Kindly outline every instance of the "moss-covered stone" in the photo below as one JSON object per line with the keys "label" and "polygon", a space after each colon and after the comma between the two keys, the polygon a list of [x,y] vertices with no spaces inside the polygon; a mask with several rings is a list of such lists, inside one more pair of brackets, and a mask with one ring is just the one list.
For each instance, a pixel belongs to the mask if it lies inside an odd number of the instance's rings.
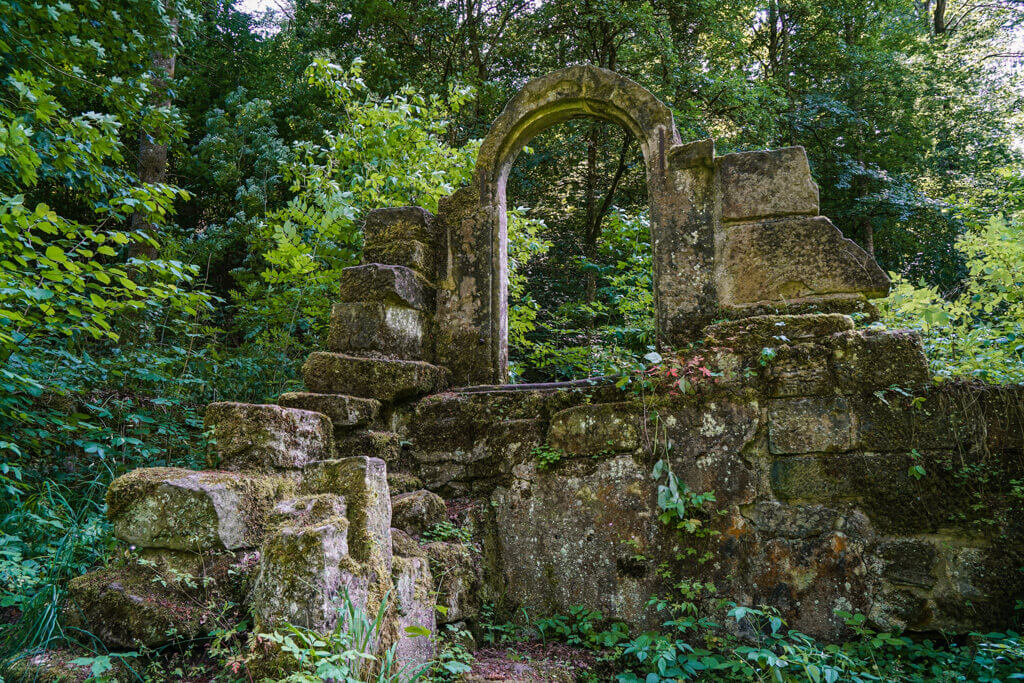
{"label": "moss-covered stone", "polygon": [[423,489],[411,492],[392,496],[392,523],[394,527],[401,529],[412,535],[419,535],[431,527],[447,519],[447,512],[444,500],[439,496]]}
{"label": "moss-covered stone", "polygon": [[381,409],[381,403],[373,399],[334,394],[318,394],[306,392],[287,392],[278,397],[278,403],[283,406],[321,413],[329,418],[335,430],[365,426],[376,419]]}
{"label": "moss-covered stone", "polygon": [[[367,246],[385,245],[395,241],[409,240],[429,243],[433,241],[435,230],[433,224],[434,217],[427,210],[414,206],[394,207],[374,209],[368,212],[364,224],[364,241]],[[380,263],[391,263],[388,261],[380,261]]]}
{"label": "moss-covered stone", "polygon": [[261,549],[260,559],[250,598],[250,607],[259,628],[273,628],[285,622],[318,630],[329,630],[338,622],[341,595],[346,591],[356,604],[365,604],[369,590],[370,575],[366,568],[353,561],[348,555],[348,522],[345,518],[335,517],[307,526],[281,526],[268,536]]}
{"label": "moss-covered stone", "polygon": [[387,475],[387,480],[390,492],[392,496],[399,494],[412,492],[423,488],[423,483],[419,478],[412,474],[405,472],[399,472],[389,471]]}
{"label": "moss-covered stone", "polygon": [[[26,652],[0,664],[0,679],[12,683],[83,683],[93,679],[90,664],[74,664],[73,660],[81,658],[92,658],[94,654],[86,650],[73,647],[60,647],[37,652]],[[114,668],[107,674],[130,681],[130,673],[116,658],[113,662]]]}
{"label": "moss-covered stone", "polygon": [[852,449],[855,443],[854,421],[847,400],[839,396],[826,397],[788,398],[772,400],[769,404],[769,447],[772,454],[793,454],[847,451]]}
{"label": "moss-covered stone", "polygon": [[839,334],[832,339],[833,351],[832,364],[838,387],[846,393],[867,393],[894,386],[906,389],[922,387],[928,383],[931,376],[920,339],[916,334],[905,331],[858,331]]}
{"label": "moss-covered stone", "polygon": [[327,350],[351,355],[416,360],[422,359],[425,353],[424,342],[428,321],[426,314],[415,309],[384,302],[345,302],[332,305],[327,342]]}
{"label": "moss-covered stone", "polygon": [[572,455],[622,452],[635,450],[639,445],[640,429],[642,420],[637,406],[632,403],[613,403],[607,404],[585,405],[569,408],[554,415],[551,420],[547,435],[547,442],[553,448]]}
{"label": "moss-covered stone", "polygon": [[238,471],[252,470],[297,469],[312,461],[330,458],[333,453],[333,435],[331,421],[323,413],[283,406],[222,402],[207,405],[204,426],[212,435],[212,462],[221,468]]}
{"label": "moss-covered stone", "polygon": [[390,464],[398,461],[401,451],[401,437],[395,432],[375,430],[365,430],[343,436],[336,441],[336,450],[339,457],[366,456],[380,459]]}
{"label": "moss-covered stone", "polygon": [[430,280],[435,278],[434,249],[430,244],[415,240],[403,239],[383,243],[375,241],[364,245],[363,254],[363,263],[371,263],[394,264],[410,268]]}
{"label": "moss-covered stone", "polygon": [[410,557],[420,557],[427,558],[427,551],[420,545],[419,541],[414,538],[406,532],[397,528],[392,528],[391,533],[393,553],[395,556]]}
{"label": "moss-covered stone", "polygon": [[601,610],[608,619],[621,619],[641,627],[656,624],[654,611],[646,606],[648,598],[659,590],[654,566],[632,561],[640,553],[651,557],[663,530],[657,520],[655,484],[651,481],[649,465],[637,463],[630,455],[617,455],[605,459],[572,459],[548,473],[539,473],[532,467],[522,466],[509,489],[499,488],[494,493],[495,524],[501,558],[505,558],[502,578],[512,605],[529,605],[540,612],[565,613],[575,604]]}
{"label": "moss-covered stone", "polygon": [[347,458],[317,463],[307,468],[301,491],[308,493],[334,493],[344,496],[348,507],[349,533],[349,543],[353,557],[360,562],[367,562],[377,555],[388,569],[389,576],[392,552],[390,535],[391,519],[391,500],[386,478],[386,466],[383,460],[361,456]]}
{"label": "moss-covered stone", "polygon": [[738,351],[759,351],[763,348],[802,343],[826,337],[835,333],[853,331],[854,327],[852,319],[848,316],[839,314],[805,314],[803,315],[764,315],[713,324],[705,329],[706,344],[713,346],[722,346],[732,348]]}
{"label": "moss-covered stone", "polygon": [[174,640],[195,638],[216,627],[215,615],[218,604],[207,604],[201,589],[168,585],[154,572],[146,568],[132,566],[91,572],[71,580],[68,585],[69,603],[64,614],[69,627],[85,629],[110,649],[135,649],[141,647],[154,647]]}
{"label": "moss-covered stone", "polygon": [[470,548],[461,543],[441,542],[432,542],[424,546],[428,557],[437,592],[436,603],[444,609],[439,612],[438,621],[445,624],[461,621],[474,621],[479,617],[481,605],[482,571],[479,561]]}
{"label": "moss-covered stone", "polygon": [[743,152],[723,155],[715,159],[721,186],[721,204],[722,220],[734,221],[795,215],[805,215],[814,216],[818,214],[818,189],[811,176],[806,153],[803,147],[790,147],[781,149]]}
{"label": "moss-covered stone", "polygon": [[442,389],[447,381],[447,373],[443,368],[419,361],[412,361],[360,358],[337,353],[313,352],[302,367],[303,378],[308,389],[312,392],[342,394],[376,399],[384,403],[425,394]]}
{"label": "moss-covered stone", "polygon": [[[421,669],[427,665],[434,656],[435,650],[432,635],[436,633],[434,593],[434,585],[428,562],[425,558],[395,556],[393,570],[394,598],[397,614],[397,638],[395,654],[400,667],[409,667],[410,673]],[[406,629],[427,629],[431,636],[414,635]]]}
{"label": "moss-covered stone", "polygon": [[416,310],[426,310],[432,301],[432,292],[429,283],[414,271],[404,266],[371,263],[363,265],[344,268],[339,279],[339,289],[340,301],[344,303],[353,302],[363,303],[378,302]]}
{"label": "moss-covered stone", "polygon": [[270,525],[276,527],[291,527],[316,526],[332,520],[345,518],[347,511],[346,501],[343,496],[335,494],[317,494],[286,499],[278,503],[274,508],[270,517]]}
{"label": "moss-covered stone", "polygon": [[108,516],[119,539],[140,547],[195,551],[248,548],[259,546],[268,515],[276,502],[294,490],[294,483],[286,478],[276,476],[214,471],[199,472],[177,468],[151,468],[135,470],[116,479],[107,491]]}

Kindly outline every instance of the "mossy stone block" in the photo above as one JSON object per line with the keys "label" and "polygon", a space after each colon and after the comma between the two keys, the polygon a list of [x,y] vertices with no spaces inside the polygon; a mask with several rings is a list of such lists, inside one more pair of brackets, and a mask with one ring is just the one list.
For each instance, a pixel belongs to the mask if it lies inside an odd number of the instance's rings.
{"label": "mossy stone block", "polygon": [[431,245],[417,240],[403,239],[385,242],[372,241],[368,244],[364,244],[363,255],[363,263],[393,264],[407,267],[423,275],[429,279],[433,279],[435,274],[434,257],[435,252]]}
{"label": "mossy stone block", "polygon": [[552,448],[573,455],[623,452],[635,450],[639,445],[641,419],[634,404],[627,402],[607,404],[581,405],[558,412],[551,419],[546,441]]}
{"label": "mossy stone block", "polygon": [[336,441],[336,449],[338,457],[364,456],[381,459],[390,464],[398,460],[401,452],[401,437],[395,432],[372,430],[366,430],[351,434],[341,435]]}
{"label": "mossy stone block", "polygon": [[832,366],[840,390],[846,393],[868,393],[893,386],[908,389],[920,388],[928,384],[931,376],[919,336],[909,331],[856,331],[833,336]]}
{"label": "mossy stone block", "polygon": [[438,495],[426,490],[418,490],[412,492],[399,494],[392,497],[392,525],[413,535],[419,535],[431,527],[448,519],[445,501]]}
{"label": "mossy stone block", "polygon": [[377,556],[390,569],[392,552],[390,534],[392,512],[390,495],[386,477],[386,465],[383,460],[362,456],[356,456],[317,463],[308,468],[301,487],[304,493],[332,493],[344,496],[348,508],[349,532],[349,543],[353,557],[360,562],[368,562]]}
{"label": "mossy stone block", "polygon": [[72,579],[68,584],[69,602],[65,612],[66,624],[89,632],[110,649],[136,649],[142,647],[154,647],[179,639],[195,638],[216,627],[215,617],[196,593],[163,584],[152,572],[138,567],[122,567],[91,572]]}
{"label": "mossy stone block", "polygon": [[759,351],[765,347],[776,347],[819,339],[841,332],[851,331],[855,328],[852,319],[845,314],[816,314],[788,315],[763,315],[717,323],[709,326],[705,330],[705,337],[707,345],[727,347],[740,351]]}
{"label": "mossy stone block", "polygon": [[339,300],[344,303],[382,303],[421,311],[427,309],[432,302],[432,289],[427,281],[411,269],[403,266],[372,263],[342,269],[339,285]]}
{"label": "mossy stone block", "polygon": [[401,240],[411,240],[426,243],[432,243],[434,238],[433,215],[421,207],[409,206],[405,207],[393,207],[374,209],[368,212],[363,226],[364,244],[371,247]]}
{"label": "mossy stone block", "polygon": [[432,575],[435,577],[436,603],[446,609],[439,614],[439,621],[443,624],[474,620],[479,617],[482,600],[481,596],[482,584],[482,568],[478,559],[466,544],[452,542],[432,542],[424,546],[428,557]]}
{"label": "mossy stone block", "polygon": [[769,451],[774,454],[793,454],[851,451],[855,443],[855,433],[853,419],[848,401],[842,396],[822,397],[781,398],[770,401],[768,410],[769,424]]}
{"label": "mossy stone block", "polygon": [[200,472],[177,468],[151,468],[136,470],[117,478],[107,491],[108,516],[113,524],[115,537],[140,547],[190,551],[229,550],[259,546],[269,514],[277,501],[294,489],[294,484],[283,477],[216,471]]}
{"label": "mossy stone block", "polygon": [[241,471],[249,470],[268,471],[280,469],[298,469],[311,462],[333,457],[333,432],[331,420],[322,413],[290,407],[228,402],[220,402],[207,405],[204,426],[212,435],[212,451],[215,465],[222,469]]}
{"label": "mossy stone block", "polygon": [[350,354],[415,360],[423,357],[427,317],[415,309],[382,302],[355,303],[336,303],[332,307],[327,342],[327,348],[331,351]]}
{"label": "mossy stone block", "polygon": [[362,607],[366,602],[370,580],[369,573],[348,555],[348,522],[343,518],[336,517],[306,526],[283,526],[269,534],[261,549],[259,564],[250,597],[250,606],[258,628],[273,628],[285,623],[323,631],[333,628],[339,617],[340,598],[346,590],[351,600]]}
{"label": "mossy stone block", "polygon": [[[436,624],[433,580],[427,559],[420,557],[395,557],[393,568],[394,600],[397,613],[397,640],[395,644],[395,657],[399,667],[406,667],[410,674],[425,667],[434,657],[435,649],[432,637],[436,632]],[[432,636],[412,635],[406,630],[411,628],[426,629]]]}
{"label": "mossy stone block", "polygon": [[305,392],[287,392],[278,397],[278,403],[285,407],[317,412],[327,416],[335,429],[365,426],[373,421],[379,414],[381,407],[380,402],[374,399],[334,394],[320,394]]}
{"label": "mossy stone block", "polygon": [[392,360],[364,358],[329,352],[313,352],[307,359],[302,368],[303,377],[308,390],[317,393],[343,394],[366,398],[374,398],[382,402],[387,402],[424,395],[442,389],[447,383],[447,373],[444,368],[420,361]]}

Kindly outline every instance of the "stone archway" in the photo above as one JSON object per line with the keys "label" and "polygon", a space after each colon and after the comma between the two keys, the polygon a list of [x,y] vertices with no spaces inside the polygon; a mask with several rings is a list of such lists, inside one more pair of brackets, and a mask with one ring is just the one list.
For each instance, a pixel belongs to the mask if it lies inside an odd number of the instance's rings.
{"label": "stone archway", "polygon": [[437,218],[430,223],[436,256],[434,288],[436,305],[426,357],[450,369],[455,385],[501,383],[507,379],[507,240],[505,184],[518,152],[540,131],[572,118],[595,117],[621,124],[639,139],[644,154],[649,195],[655,317],[659,345],[673,347],[694,339],[713,318],[749,316],[771,311],[850,310],[861,306],[867,298],[886,295],[889,280],[871,258],[818,213],[818,194],[803,147],[716,156],[712,139],[682,144],[670,110],[649,91],[617,73],[591,66],[572,66],[529,81],[506,105],[481,145],[472,183],[441,201]]}
{"label": "stone archway", "polygon": [[[639,140],[645,160],[650,206],[655,307],[659,338],[671,339],[688,329],[697,330],[707,321],[687,315],[700,311],[700,298],[708,298],[713,247],[713,214],[710,204],[681,206],[672,199],[678,195],[669,174],[669,153],[682,147],[670,110],[649,91],[619,74],[592,66],[574,66],[531,80],[510,100],[481,145],[471,187],[462,190],[443,206],[439,218],[448,228],[448,298],[439,290],[439,361],[451,367],[457,380],[501,382],[507,374],[507,267],[506,180],[519,151],[539,132],[573,118],[594,117],[621,124]],[[710,171],[701,187],[686,196],[712,197]],[[685,291],[675,285],[683,271],[690,273]],[[684,226],[693,236],[688,243],[680,238]],[[448,356],[443,349],[449,343],[456,352]],[[709,275],[702,288],[700,274]],[[474,367],[464,369],[467,359]]]}

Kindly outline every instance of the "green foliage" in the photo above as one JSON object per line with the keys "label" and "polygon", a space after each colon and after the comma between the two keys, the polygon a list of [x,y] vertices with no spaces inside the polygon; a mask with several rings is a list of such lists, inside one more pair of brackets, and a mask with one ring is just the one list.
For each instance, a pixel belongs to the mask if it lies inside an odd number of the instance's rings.
{"label": "green foliage", "polygon": [[428,529],[424,531],[421,537],[423,542],[433,542],[437,541],[446,542],[456,542],[466,544],[472,542],[472,536],[471,532],[468,528],[460,527],[447,520],[435,524]]}
{"label": "green foliage", "polygon": [[532,449],[531,453],[537,461],[537,468],[543,471],[553,467],[564,458],[566,454],[559,449],[555,449],[545,443]]}
{"label": "green foliage", "polygon": [[955,247],[963,256],[968,273],[961,287],[948,298],[942,296],[936,287],[921,283],[916,286],[896,275],[892,291],[881,307],[884,322],[888,327],[912,329],[920,333],[936,379],[967,377],[995,383],[1024,382],[1024,236],[1024,224],[1018,215],[1008,221],[1001,216],[994,216],[986,224],[974,227],[956,241]]}
{"label": "green foliage", "polygon": [[1018,678],[1024,669],[1024,641],[1016,632],[972,634],[969,644],[911,639],[896,633],[878,632],[866,626],[864,616],[838,612],[850,630],[852,636],[841,644],[827,644],[787,627],[786,621],[771,609],[739,606],[733,603],[719,604],[721,620],[696,614],[691,607],[661,606],[668,614],[661,630],[629,635],[624,624],[603,622],[601,614],[581,607],[572,608],[569,615],[556,615],[533,621],[534,626],[546,641],[553,640],[599,651],[619,683],[657,683],[684,680],[769,681],[819,683],[843,681],[905,680],[910,681],[949,680],[1009,680]]}
{"label": "green foliage", "polygon": [[647,214],[631,216],[614,209],[603,222],[597,262],[581,261],[583,269],[596,271],[598,279],[597,299],[589,303],[580,301],[578,287],[555,309],[543,310],[529,289],[522,267],[537,257],[544,257],[552,245],[551,239],[542,237],[545,226],[540,221],[510,220],[510,260],[518,264],[510,278],[509,300],[510,304],[510,374],[515,381],[524,376],[530,379],[565,379],[617,373],[621,368],[635,366],[654,344],[652,269]]}
{"label": "green foliage", "polygon": [[323,681],[335,681],[347,683],[410,683],[424,676],[425,669],[414,671],[409,667],[399,667],[395,657],[397,645],[393,644],[387,650],[379,651],[377,645],[381,628],[388,609],[389,594],[385,596],[372,620],[358,605],[354,604],[346,592],[342,598],[337,626],[329,632],[322,633],[289,624],[276,631],[258,636],[278,646],[289,662],[284,668],[296,670],[281,680],[288,683],[319,683]]}
{"label": "green foliage", "polygon": [[428,680],[435,681],[457,681],[461,675],[469,672],[475,659],[465,644],[471,641],[472,636],[469,632],[449,623],[438,640],[438,651],[432,662]]}
{"label": "green foliage", "polygon": [[471,93],[465,88],[452,87],[445,97],[425,96],[410,87],[383,98],[368,92],[361,78],[363,61],[356,59],[347,70],[321,59],[313,62],[304,73],[307,84],[321,95],[325,106],[336,113],[335,128],[324,132],[320,140],[294,142],[279,173],[291,197],[265,214],[246,238],[250,252],[260,257],[260,277],[243,280],[232,295],[236,309],[235,322],[260,348],[276,350],[281,356],[301,355],[321,341],[329,315],[329,310],[342,268],[358,264],[362,237],[359,226],[368,209],[390,206],[419,205],[436,212],[438,198],[447,195],[468,178],[475,158],[475,144],[454,148],[443,142],[451,113],[461,108]]}

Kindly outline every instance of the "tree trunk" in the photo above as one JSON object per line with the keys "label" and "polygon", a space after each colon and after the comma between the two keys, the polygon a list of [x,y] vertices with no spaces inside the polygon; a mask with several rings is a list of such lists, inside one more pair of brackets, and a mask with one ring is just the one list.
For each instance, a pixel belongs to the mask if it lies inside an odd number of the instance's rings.
{"label": "tree trunk", "polygon": [[[586,205],[583,253],[588,263],[592,264],[596,261],[597,253],[597,229],[599,222],[597,218],[596,187],[597,140],[600,127],[599,124],[592,124],[587,141]],[[593,269],[588,269],[585,276],[585,287],[584,300],[589,305],[595,301],[597,277]]]}
{"label": "tree trunk", "polygon": [[[152,133],[145,129],[141,129],[139,139],[139,163],[138,168],[139,180],[143,183],[162,183],[166,181],[168,148],[167,144],[157,142]],[[159,95],[153,104],[159,107],[165,107],[171,104],[167,91],[167,86],[174,75],[176,56],[173,52],[168,55],[154,54],[152,58],[152,68],[157,77],[154,82],[155,90]],[[143,213],[136,211],[132,217],[132,229],[146,232],[151,237],[156,238],[156,230],[154,225],[148,221]],[[130,256],[154,259],[157,255],[156,248],[147,243],[133,242],[130,248]],[[176,38],[178,22],[176,18],[172,22],[172,38]]]}
{"label": "tree trunk", "polygon": [[947,0],[936,0],[933,18],[934,34],[939,35],[945,32],[947,28],[946,23],[945,14],[947,7]]}

